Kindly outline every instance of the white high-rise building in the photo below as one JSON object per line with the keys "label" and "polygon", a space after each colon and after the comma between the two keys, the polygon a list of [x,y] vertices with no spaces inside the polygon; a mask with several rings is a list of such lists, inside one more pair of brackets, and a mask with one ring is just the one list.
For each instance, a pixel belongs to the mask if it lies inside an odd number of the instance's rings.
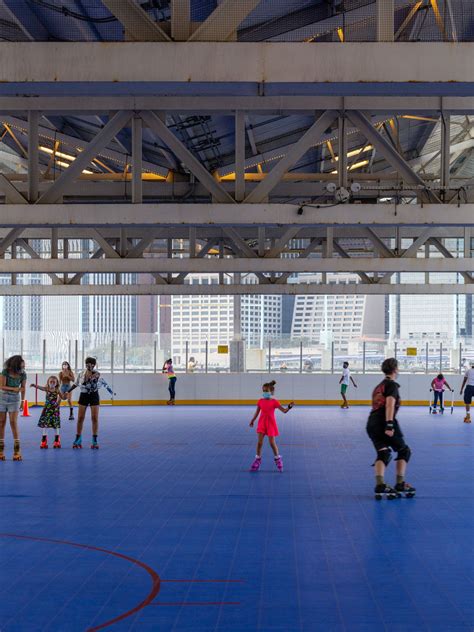
{"label": "white high-rise building", "polygon": [[[214,349],[219,345],[227,345],[234,337],[234,297],[229,295],[213,296],[206,294],[206,285],[217,284],[219,275],[193,275],[190,282],[202,285],[202,294],[177,296],[171,297],[171,331],[173,352],[182,361],[186,352],[186,343],[188,343],[188,354],[202,356],[206,350],[206,340],[208,344],[208,350]],[[267,337],[280,335],[282,328],[282,296],[270,296],[243,295],[240,300],[241,304],[241,335],[251,347],[263,345]]]}
{"label": "white high-rise building", "polygon": [[[294,338],[305,338],[317,343],[327,343],[332,340],[337,350],[347,350],[350,339],[373,335],[381,335],[384,331],[384,298],[376,296],[356,295],[342,295],[297,295],[295,300],[291,333]],[[358,278],[354,275],[334,275],[328,274],[328,283],[355,283]]]}

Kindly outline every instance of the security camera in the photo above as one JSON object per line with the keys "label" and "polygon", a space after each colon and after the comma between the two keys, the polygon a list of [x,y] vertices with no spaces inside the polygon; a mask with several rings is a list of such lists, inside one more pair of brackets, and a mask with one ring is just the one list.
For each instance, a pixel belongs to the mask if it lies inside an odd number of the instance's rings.
{"label": "security camera", "polygon": [[353,182],[350,187],[351,192],[354,194],[356,194],[360,192],[361,191],[361,187],[360,183],[356,182]]}
{"label": "security camera", "polygon": [[340,203],[345,203],[349,201],[350,197],[350,193],[345,187],[341,187],[335,191],[335,200]]}

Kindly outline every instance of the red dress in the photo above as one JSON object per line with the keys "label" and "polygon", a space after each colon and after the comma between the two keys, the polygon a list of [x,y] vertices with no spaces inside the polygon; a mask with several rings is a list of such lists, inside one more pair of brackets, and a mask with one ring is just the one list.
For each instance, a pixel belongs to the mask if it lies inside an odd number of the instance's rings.
{"label": "red dress", "polygon": [[257,429],[257,433],[262,433],[268,436],[278,436],[279,434],[278,428],[275,417],[275,410],[279,408],[281,405],[279,401],[275,399],[269,399],[261,398],[257,403],[257,405],[260,409],[260,414]]}

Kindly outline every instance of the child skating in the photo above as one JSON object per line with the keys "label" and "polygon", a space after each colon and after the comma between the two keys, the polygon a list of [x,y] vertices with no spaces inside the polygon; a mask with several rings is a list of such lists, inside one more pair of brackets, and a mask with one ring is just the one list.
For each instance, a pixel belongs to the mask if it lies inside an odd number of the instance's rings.
{"label": "child skating", "polygon": [[[388,358],[382,364],[382,371],[385,375],[384,379],[374,390],[372,396],[372,409],[367,423],[366,430],[376,450],[375,473],[376,484],[374,490],[376,499],[379,500],[384,496],[390,499],[404,495],[412,498],[417,490],[405,481],[406,468],[411,456],[411,451],[405,441],[396,416],[400,406],[399,385],[396,381],[398,374],[398,361],[394,358]],[[384,478],[386,468],[391,459],[391,450],[397,452],[396,464],[396,483],[394,487],[386,484]]]}
{"label": "child skating", "polygon": [[258,439],[255,459],[251,466],[251,471],[258,471],[261,464],[263,440],[267,435],[271,447],[274,454],[274,458],[277,469],[281,472],[283,471],[283,462],[276,443],[275,438],[279,433],[275,417],[275,411],[277,409],[286,414],[294,406],[294,402],[290,402],[287,407],[282,406],[279,401],[273,398],[276,382],[272,381],[263,385],[262,390],[262,397],[257,403],[257,407],[254,415],[249,425],[253,428],[255,420],[259,417],[257,429]]}
{"label": "child skating", "polygon": [[76,437],[73,443],[73,449],[82,449],[82,432],[87,408],[89,405],[91,410],[92,430],[92,436],[91,449],[99,449],[98,439],[99,417],[100,400],[99,393],[100,388],[104,386],[110,395],[116,395],[104,379],[100,377],[100,372],[95,369],[96,363],[96,358],[88,357],[85,361],[86,369],[80,372],[72,386],[69,392],[78,387],[80,388],[80,396],[78,401],[79,409],[78,413]]}
{"label": "child skating", "polygon": [[42,439],[40,445],[40,449],[48,449],[48,429],[54,430],[54,438],[53,449],[61,449],[60,430],[60,402],[65,396],[60,393],[60,383],[57,377],[51,375],[48,379],[46,386],[39,386],[31,383],[31,387],[46,393],[45,402],[38,423],[38,427],[42,429]]}
{"label": "child skating", "polygon": [[69,421],[74,421],[74,414],[72,402],[72,395],[70,390],[73,383],[74,383],[75,377],[74,373],[71,368],[70,363],[65,361],[62,363],[62,367],[58,377],[60,382],[60,392],[64,395],[68,402],[70,411]]}
{"label": "child skating", "polygon": [[10,425],[14,441],[14,446],[13,461],[21,461],[22,459],[18,426],[18,415],[21,403],[25,400],[25,391],[27,376],[25,370],[25,363],[21,355],[15,355],[6,360],[3,370],[0,375],[0,461],[5,461],[5,456],[4,452],[5,446],[5,431],[7,415],[9,415]]}
{"label": "child skating", "polygon": [[339,385],[342,387],[340,391],[343,402],[341,406],[342,409],[348,409],[349,407],[348,402],[346,396],[347,389],[351,382],[356,389],[357,385],[350,374],[349,364],[346,360],[343,364],[343,368],[342,375],[339,381]]}
{"label": "child skating", "polygon": [[431,388],[434,394],[434,401],[433,405],[431,409],[432,414],[437,414],[437,403],[439,402],[440,414],[444,413],[444,393],[445,387],[449,389],[452,393],[453,390],[448,383],[441,372],[437,377],[432,380],[431,384]]}
{"label": "child skating", "polygon": [[463,395],[464,390],[464,396],[465,410],[466,412],[464,420],[465,423],[471,423],[470,409],[473,395],[474,397],[474,362],[469,369],[465,373],[460,391],[460,394]]}

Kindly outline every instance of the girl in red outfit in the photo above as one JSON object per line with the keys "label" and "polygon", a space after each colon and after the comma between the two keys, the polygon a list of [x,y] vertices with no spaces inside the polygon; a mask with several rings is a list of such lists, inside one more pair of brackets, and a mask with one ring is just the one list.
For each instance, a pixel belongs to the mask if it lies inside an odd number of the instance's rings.
{"label": "girl in red outfit", "polygon": [[262,391],[263,389],[262,397],[257,403],[257,407],[254,415],[249,425],[253,427],[255,421],[260,414],[257,428],[258,440],[255,460],[251,467],[251,471],[256,471],[260,468],[261,462],[261,454],[265,434],[268,436],[269,442],[274,454],[275,463],[279,471],[283,472],[283,463],[274,438],[279,435],[279,433],[275,417],[276,408],[286,414],[295,404],[291,401],[287,407],[282,406],[279,401],[273,398],[276,381],[263,384]]}

